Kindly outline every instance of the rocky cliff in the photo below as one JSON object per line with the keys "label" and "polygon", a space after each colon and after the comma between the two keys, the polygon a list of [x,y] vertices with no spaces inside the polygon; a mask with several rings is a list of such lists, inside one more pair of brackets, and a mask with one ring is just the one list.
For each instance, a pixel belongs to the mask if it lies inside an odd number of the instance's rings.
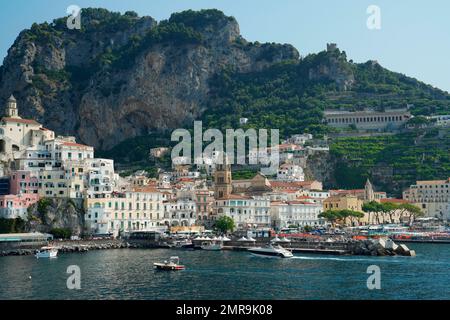
{"label": "rocky cliff", "polygon": [[82,202],[75,199],[51,198],[44,198],[28,208],[28,220],[26,226],[26,232],[39,232],[48,233],[53,229],[69,229],[72,231],[72,235],[80,235],[85,231],[84,224],[84,211]]}
{"label": "rocky cliff", "polygon": [[81,30],[69,30],[66,26],[66,18],[56,19],[53,23],[35,24],[28,30],[21,32],[9,51],[0,70],[0,99],[1,107],[12,92],[17,99],[22,117],[36,119],[59,134],[75,135],[83,142],[101,149],[108,149],[127,138],[144,135],[157,131],[176,128],[199,117],[207,104],[210,89],[209,81],[219,71],[227,69],[242,73],[258,71],[281,61],[298,60],[300,54],[290,45],[249,43],[241,37],[237,21],[216,10],[190,11],[174,14],[168,20],[159,22],[150,17],[139,17],[135,12],[113,13],[103,9],[83,9],[81,16]]}

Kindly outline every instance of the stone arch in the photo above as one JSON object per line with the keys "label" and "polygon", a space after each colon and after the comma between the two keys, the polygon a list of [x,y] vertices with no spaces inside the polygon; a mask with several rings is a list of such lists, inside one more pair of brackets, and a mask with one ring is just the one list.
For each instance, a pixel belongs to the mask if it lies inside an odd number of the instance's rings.
{"label": "stone arch", "polygon": [[6,152],[6,144],[5,140],[1,139],[0,142],[0,152],[4,152],[2,153]]}

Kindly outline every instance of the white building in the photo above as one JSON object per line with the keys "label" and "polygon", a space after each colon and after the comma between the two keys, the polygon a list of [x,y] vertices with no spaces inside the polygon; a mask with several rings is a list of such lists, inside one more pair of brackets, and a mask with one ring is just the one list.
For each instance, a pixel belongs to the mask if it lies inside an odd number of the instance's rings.
{"label": "white building", "polygon": [[420,207],[427,217],[436,217],[441,219],[450,220],[450,177],[446,180],[418,181],[408,189],[403,192],[403,199],[415,204]]}
{"label": "white building", "polygon": [[180,199],[169,200],[164,203],[164,208],[163,223],[168,226],[191,226],[195,225],[197,218],[197,206],[195,201],[189,198],[178,198]]}
{"label": "white building", "polygon": [[242,117],[244,118],[241,118],[239,119],[240,125],[244,125],[248,123],[248,118]]}
{"label": "white building", "polygon": [[436,122],[436,126],[450,126],[450,115],[435,115],[437,116],[433,116],[427,117],[428,119],[435,120]]}
{"label": "white building", "polygon": [[272,202],[271,206],[272,226],[278,230],[294,225],[303,227],[308,226],[312,227],[322,225],[323,221],[318,216],[323,210],[322,204],[299,201],[284,201],[282,202]]}
{"label": "white building", "polygon": [[258,227],[268,227],[271,225],[270,206],[270,199],[266,197],[248,196],[230,195],[226,197],[215,201],[215,210],[217,217],[226,216],[231,217],[235,222],[237,228]]}
{"label": "white building", "polygon": [[306,134],[297,134],[293,135],[286,140],[285,143],[290,143],[303,146],[306,142],[313,139],[313,135],[308,133],[304,133]]}
{"label": "white building", "polygon": [[118,179],[118,175],[114,171],[114,165],[113,160],[105,159],[94,158],[85,160],[86,168],[86,176],[88,183],[86,187],[86,198],[97,198],[110,197],[115,188],[117,184]]}
{"label": "white building", "polygon": [[325,110],[324,113],[324,122],[331,127],[342,128],[347,128],[353,125],[358,129],[363,130],[381,131],[384,130],[395,130],[401,128],[412,117],[407,108],[402,109],[387,109],[384,111],[378,111],[371,109],[366,109],[361,111],[357,111]]}
{"label": "white building", "polygon": [[305,177],[303,169],[299,166],[294,164],[290,164],[288,163],[280,166],[277,172],[277,180],[282,181],[294,182],[299,181],[304,181]]}
{"label": "white building", "polygon": [[164,213],[164,209],[163,202],[166,201],[166,194],[160,192],[156,189],[147,187],[142,187],[123,193],[118,193],[109,198],[89,198],[85,199],[86,212],[85,217],[86,225],[91,232],[97,234],[112,234],[115,236],[122,232],[139,231],[150,231],[161,226]]}

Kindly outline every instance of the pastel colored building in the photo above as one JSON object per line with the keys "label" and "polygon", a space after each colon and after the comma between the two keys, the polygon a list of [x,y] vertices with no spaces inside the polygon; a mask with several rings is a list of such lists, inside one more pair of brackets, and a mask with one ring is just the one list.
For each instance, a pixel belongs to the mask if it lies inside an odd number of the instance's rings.
{"label": "pastel colored building", "polygon": [[302,201],[275,201],[271,203],[271,211],[272,225],[277,231],[283,228],[287,228],[293,225],[302,227],[307,226],[316,227],[324,224],[324,221],[318,217],[323,210],[322,203],[314,203]]}
{"label": "pastel colored building", "polygon": [[153,188],[142,187],[134,190],[122,193],[115,193],[109,198],[85,198],[85,205],[86,211],[85,218],[86,224],[91,233],[98,234],[112,234],[116,236],[123,232],[152,230],[163,225],[164,209],[163,202],[167,199],[167,195]]}
{"label": "pastel colored building", "polygon": [[39,194],[11,194],[7,195],[0,195],[0,218],[14,219],[19,217],[23,219],[27,219],[27,208],[39,200]]}
{"label": "pastel colored building", "polygon": [[446,220],[450,220],[450,177],[446,180],[440,180],[418,181],[403,192],[403,199],[408,201],[418,206],[424,213],[426,217],[434,217]]}
{"label": "pastel colored building", "polygon": [[231,194],[226,197],[215,200],[215,219],[219,218],[222,216],[226,216],[230,217],[234,220],[235,224],[238,229],[243,229],[251,227],[271,227],[270,202],[269,197],[249,196],[244,196]]}

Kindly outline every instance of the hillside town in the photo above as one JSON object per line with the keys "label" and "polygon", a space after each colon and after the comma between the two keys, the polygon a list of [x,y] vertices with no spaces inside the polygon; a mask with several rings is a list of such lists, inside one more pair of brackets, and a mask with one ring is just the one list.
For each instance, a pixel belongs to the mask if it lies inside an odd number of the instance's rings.
{"label": "hillside town", "polygon": [[[0,127],[0,159],[2,163],[0,185],[0,218],[28,220],[28,208],[46,198],[72,199],[82,201],[84,209],[85,232],[92,235],[109,235],[115,237],[134,231],[199,231],[213,229],[217,220],[224,216],[231,217],[237,230],[251,230],[256,234],[263,234],[273,230],[277,232],[291,228],[302,230],[324,229],[336,224],[349,227],[412,222],[418,214],[405,209],[400,205],[411,204],[418,208],[423,218],[436,219],[443,222],[450,220],[450,178],[445,177],[441,180],[419,181],[403,192],[402,199],[389,198],[385,192],[375,189],[368,178],[363,189],[349,190],[324,190],[321,181],[307,180],[304,171],[305,157],[316,152],[327,151],[327,146],[307,143],[314,140],[311,134],[294,135],[279,145],[280,165],[276,175],[268,177],[260,173],[249,179],[232,179],[232,166],[226,162],[216,165],[209,163],[194,166],[173,163],[171,171],[160,171],[158,178],[149,178],[144,170],[123,178],[114,171],[114,160],[95,158],[93,147],[77,143],[74,137],[57,135],[34,120],[21,118],[15,97],[11,96],[6,104],[6,114],[2,117]],[[391,211],[371,212],[368,204],[393,204]],[[159,158],[170,152],[169,148],[162,147],[149,150],[150,157]],[[354,216],[332,219],[328,213],[337,211],[358,212]],[[330,119],[331,123],[350,122],[346,117],[343,121]],[[401,121],[400,116],[395,116],[391,119]],[[249,157],[258,156],[250,151]]]}

